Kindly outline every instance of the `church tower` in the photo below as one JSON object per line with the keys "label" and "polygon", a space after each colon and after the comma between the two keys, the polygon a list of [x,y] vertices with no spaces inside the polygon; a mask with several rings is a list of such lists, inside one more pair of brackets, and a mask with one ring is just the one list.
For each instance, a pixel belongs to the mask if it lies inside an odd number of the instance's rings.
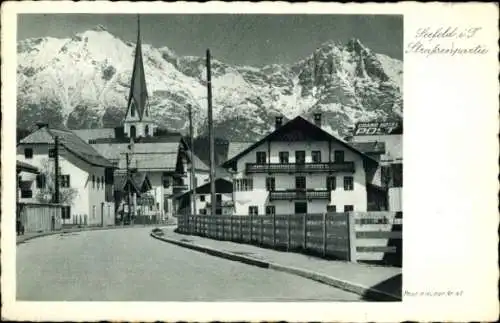
{"label": "church tower", "polygon": [[146,85],[145,74],[142,55],[140,29],[140,19],[138,15],[137,21],[138,21],[137,41],[136,45],[133,69],[127,106],[127,111],[123,123],[125,133],[132,141],[140,137],[149,137],[153,136],[156,129],[156,126],[150,114],[148,94]]}

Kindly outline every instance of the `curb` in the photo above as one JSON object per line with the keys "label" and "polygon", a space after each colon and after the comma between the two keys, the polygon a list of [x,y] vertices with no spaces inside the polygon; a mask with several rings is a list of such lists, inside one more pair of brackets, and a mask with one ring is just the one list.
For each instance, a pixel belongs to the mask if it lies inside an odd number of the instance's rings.
{"label": "curb", "polygon": [[150,236],[156,239],[183,247],[227,259],[277,271],[292,274],[316,281],[339,289],[357,294],[374,301],[401,301],[401,298],[381,291],[374,288],[370,288],[346,281],[322,274],[298,268],[292,267],[255,259],[250,257],[238,255],[230,252],[222,251],[205,246],[188,243],[173,239],[166,238],[150,232]]}
{"label": "curb", "polygon": [[[59,231],[56,231],[44,232],[30,236],[28,236],[23,239],[18,241],[16,239],[16,245],[18,245],[30,240],[47,236],[60,234],[64,234],[76,232],[89,231],[113,230],[115,229],[136,228],[138,227],[130,226],[124,226],[126,227],[118,226],[109,226],[107,227],[92,227],[88,228],[72,229],[63,229]],[[169,226],[167,225],[161,225],[164,226]],[[152,225],[147,225],[150,226],[154,226]],[[142,227],[146,227],[148,226],[144,226]]]}

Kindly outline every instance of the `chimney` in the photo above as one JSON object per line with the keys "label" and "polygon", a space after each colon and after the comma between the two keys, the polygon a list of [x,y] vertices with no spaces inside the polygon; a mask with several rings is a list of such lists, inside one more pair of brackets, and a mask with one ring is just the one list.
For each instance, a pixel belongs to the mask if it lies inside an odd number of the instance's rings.
{"label": "chimney", "polygon": [[283,118],[282,116],[276,116],[275,121],[275,129],[277,129],[281,127],[282,126],[282,122]]}
{"label": "chimney", "polygon": [[316,126],[321,128],[322,126],[322,114],[320,113],[315,113],[314,116],[314,123]]}

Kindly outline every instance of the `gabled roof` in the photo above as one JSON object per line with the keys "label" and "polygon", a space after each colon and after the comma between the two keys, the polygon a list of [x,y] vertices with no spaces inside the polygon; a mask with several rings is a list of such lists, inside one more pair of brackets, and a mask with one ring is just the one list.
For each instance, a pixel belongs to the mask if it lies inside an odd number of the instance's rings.
{"label": "gabled roof", "polygon": [[228,167],[231,163],[235,161],[263,143],[269,141],[275,140],[286,141],[311,140],[322,141],[333,141],[361,156],[365,160],[375,163],[379,163],[376,160],[360,151],[349,144],[335,137],[309,121],[300,116],[298,116],[291,120],[258,141],[254,143],[233,157],[222,164],[222,167]]}
{"label": "gabled roof", "polygon": [[58,136],[60,145],[73,154],[91,165],[103,167],[113,167],[112,163],[100,154],[100,153],[70,130],[55,129],[46,127],[44,127],[35,131],[20,141],[19,145],[28,144],[55,144],[54,136]]}
{"label": "gabled roof", "polygon": [[114,138],[115,134],[115,129],[113,128],[96,128],[92,129],[83,129],[73,130],[73,132],[83,140],[86,142],[89,142],[89,140],[93,140],[103,138]]}
{"label": "gabled roof", "polygon": [[254,142],[229,142],[228,147],[227,156],[227,160],[231,159],[239,153],[245,149],[251,146]]}
{"label": "gabled roof", "polygon": [[[215,187],[216,193],[220,194],[221,193],[232,193],[233,189],[233,183],[230,181],[223,178],[216,178],[215,183]],[[196,194],[210,194],[211,184],[210,182],[209,182],[197,187],[196,186],[195,192],[196,190]],[[194,190],[190,190],[188,191],[176,196],[176,198],[182,198],[187,195],[192,193],[193,191]]]}
{"label": "gabled roof", "polygon": [[151,190],[151,183],[149,178],[145,172],[139,172],[133,173],[128,175],[124,173],[116,174],[114,175],[115,189],[117,191],[125,191],[127,184],[137,193],[143,193]]}

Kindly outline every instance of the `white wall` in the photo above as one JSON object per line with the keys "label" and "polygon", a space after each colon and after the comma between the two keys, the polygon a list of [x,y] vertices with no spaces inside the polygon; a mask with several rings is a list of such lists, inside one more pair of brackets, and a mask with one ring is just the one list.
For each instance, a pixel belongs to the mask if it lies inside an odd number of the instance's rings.
{"label": "white wall", "polygon": [[[331,161],[334,161],[334,150],[343,150],[345,161],[355,161],[355,173],[339,172],[335,173],[337,185],[335,190],[331,192],[331,204],[336,206],[338,211],[343,211],[344,205],[353,205],[355,211],[367,211],[366,177],[362,157],[338,143],[331,142]],[[286,214],[294,212],[294,201],[275,201],[269,202],[269,194],[266,190],[265,183],[268,174],[264,173],[245,174],[246,163],[256,163],[256,151],[264,151],[268,156],[268,143],[263,143],[237,161],[237,174],[234,175],[234,179],[247,178],[253,178],[253,191],[242,192],[235,190],[236,214],[248,214],[248,206],[258,206],[258,214],[265,214],[265,206],[269,204],[275,205],[277,214]],[[279,151],[289,151],[289,163],[295,163],[295,150],[304,150],[306,154],[306,163],[312,162],[311,151],[316,150],[321,151],[321,162],[329,162],[329,151],[328,142],[270,142],[271,151],[270,158],[270,163],[279,163]],[[306,176],[306,187],[309,189],[326,190],[326,172],[324,173],[308,173],[298,174],[274,173],[270,176],[275,177],[275,185],[277,190],[295,188],[295,176],[299,175]],[[321,213],[326,211],[326,205],[330,202],[327,199],[308,201],[308,213]],[[353,176],[354,189],[350,191],[345,191],[343,183],[345,176]]]}
{"label": "white wall", "polygon": [[[95,167],[90,165],[81,159],[66,151],[61,146],[60,151],[59,165],[61,169],[61,175],[70,175],[70,187],[76,189],[77,193],[71,206],[71,215],[70,219],[65,219],[63,224],[70,224],[83,222],[87,219],[87,225],[101,225],[101,203],[104,203],[105,210],[109,204],[114,211],[114,203],[110,202],[105,202],[105,190],[103,184],[97,189],[97,182],[95,188],[92,187],[92,175],[99,176],[99,178],[104,178],[104,167]],[[48,145],[20,145],[17,149],[17,160],[24,161],[37,167],[41,168],[44,160],[49,160],[53,166],[54,160],[48,158]],[[26,159],[24,156],[24,148],[33,148],[33,158]],[[37,193],[35,175],[30,175],[30,179],[34,179],[33,186],[33,198]],[[35,202],[35,198],[28,200],[24,199],[20,199],[21,203],[29,201]],[[22,180],[29,179],[22,172]],[[93,210],[94,205],[97,208],[94,215]]]}

